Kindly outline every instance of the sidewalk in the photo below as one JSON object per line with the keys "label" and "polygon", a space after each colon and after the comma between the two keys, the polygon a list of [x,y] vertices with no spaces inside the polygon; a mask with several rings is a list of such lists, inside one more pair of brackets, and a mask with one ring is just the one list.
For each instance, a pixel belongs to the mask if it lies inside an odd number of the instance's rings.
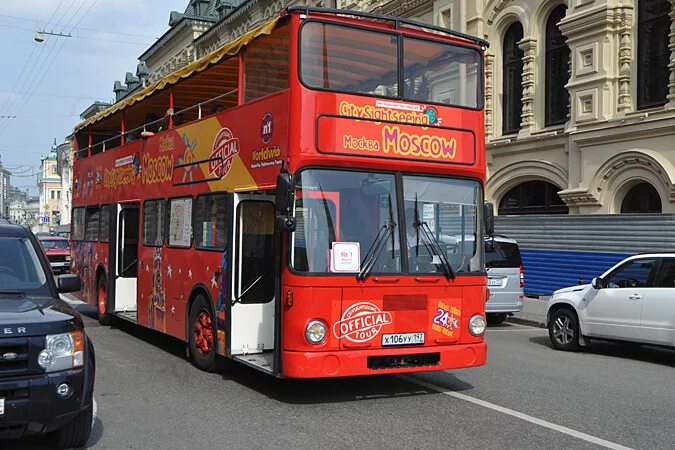
{"label": "sidewalk", "polygon": [[507,319],[507,320],[511,322],[540,327],[546,327],[546,314],[548,306],[548,301],[549,297],[543,297],[537,298],[529,297],[525,297],[524,302],[523,309]]}

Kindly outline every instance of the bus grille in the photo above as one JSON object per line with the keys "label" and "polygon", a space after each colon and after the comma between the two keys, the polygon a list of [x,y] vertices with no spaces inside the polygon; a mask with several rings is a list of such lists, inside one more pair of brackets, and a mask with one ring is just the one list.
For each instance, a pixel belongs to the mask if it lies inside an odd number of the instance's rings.
{"label": "bus grille", "polygon": [[399,368],[405,368],[427,366],[437,366],[440,362],[440,353],[425,353],[421,354],[394,355],[386,356],[374,356],[368,357],[367,364],[368,368],[373,370]]}

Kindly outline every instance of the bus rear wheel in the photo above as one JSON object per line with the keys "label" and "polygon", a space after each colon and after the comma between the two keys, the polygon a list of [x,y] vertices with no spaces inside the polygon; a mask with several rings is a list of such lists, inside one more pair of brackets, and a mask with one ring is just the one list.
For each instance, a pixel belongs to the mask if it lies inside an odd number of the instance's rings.
{"label": "bus rear wheel", "polygon": [[221,369],[221,364],[216,353],[216,338],[217,334],[211,306],[207,300],[203,295],[198,295],[191,305],[189,313],[188,344],[190,356],[194,365],[200,369],[209,372],[214,372]]}
{"label": "bus rear wheel", "polygon": [[98,320],[101,325],[111,325],[111,317],[107,310],[107,286],[105,276],[99,275],[96,286],[96,293]]}

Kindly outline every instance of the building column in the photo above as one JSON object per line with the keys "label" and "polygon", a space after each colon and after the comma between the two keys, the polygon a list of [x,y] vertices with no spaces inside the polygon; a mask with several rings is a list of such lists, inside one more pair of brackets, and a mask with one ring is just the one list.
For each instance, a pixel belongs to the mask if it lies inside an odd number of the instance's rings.
{"label": "building column", "polygon": [[669,48],[671,53],[669,67],[670,74],[668,88],[669,93],[667,97],[669,101],[668,107],[675,108],[675,0],[671,0],[671,10],[669,14],[671,21],[671,26],[669,36]]}
{"label": "building column", "polygon": [[627,113],[633,110],[633,103],[630,84],[631,76],[631,63],[633,55],[632,44],[632,8],[623,8],[618,12],[619,35],[619,88],[617,112],[621,114]]}
{"label": "building column", "polygon": [[534,105],[534,101],[535,75],[536,39],[526,38],[517,43],[524,54],[523,61],[522,88],[523,86],[522,101],[523,108],[522,110],[520,135],[529,135],[534,129],[535,122]]}
{"label": "building column", "polygon": [[494,82],[494,63],[495,57],[491,54],[486,54],[485,61],[485,130],[486,140],[492,139],[493,129],[493,104]]}

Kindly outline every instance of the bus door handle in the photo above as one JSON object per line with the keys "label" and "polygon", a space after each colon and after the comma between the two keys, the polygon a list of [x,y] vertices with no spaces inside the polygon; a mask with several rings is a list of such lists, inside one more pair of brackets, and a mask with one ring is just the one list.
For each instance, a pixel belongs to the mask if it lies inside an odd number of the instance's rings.
{"label": "bus door handle", "polygon": [[400,278],[391,278],[377,277],[373,277],[372,280],[377,283],[398,283],[400,280]]}
{"label": "bus door handle", "polygon": [[414,277],[415,281],[422,283],[437,283],[439,282],[439,278],[434,278],[418,277]]}

